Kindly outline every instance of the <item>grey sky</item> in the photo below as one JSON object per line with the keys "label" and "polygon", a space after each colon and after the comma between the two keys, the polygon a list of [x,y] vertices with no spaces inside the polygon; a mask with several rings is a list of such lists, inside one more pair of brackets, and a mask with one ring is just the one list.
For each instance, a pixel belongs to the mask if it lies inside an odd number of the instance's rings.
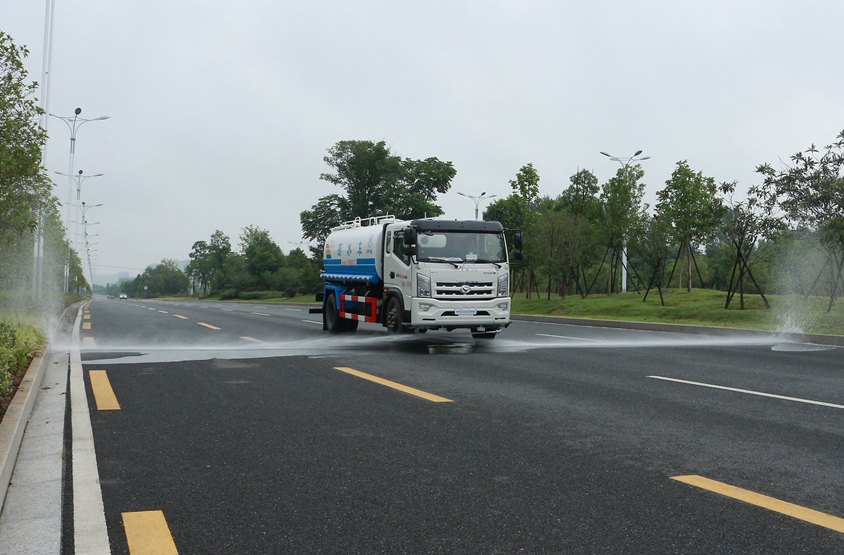
{"label": "grey sky", "polygon": [[[106,174],[83,184],[82,200],[106,205],[89,211],[88,221],[98,221],[98,275],[111,275],[124,268],[133,275],[164,258],[186,259],[192,244],[220,229],[236,244],[241,228],[252,224],[266,229],[286,253],[301,239],[299,213],[338,188],[319,180],[326,149],[342,139],[385,140],[395,154],[416,159],[432,156],[452,161],[458,172],[451,191],[438,199],[448,218],[473,218],[474,204],[455,193],[509,195],[508,181],[529,161],[539,171],[541,195],[559,195],[579,167],[592,170],[603,184],[619,166],[598,153],[603,150],[622,157],[644,149],[649,204],[681,159],[720,182],[738,180],[742,190],[759,180],[753,170],[762,162],[774,164],[811,144],[826,145],[844,128],[844,72],[842,68],[844,4],[838,0],[798,2],[558,1],[326,1],[292,2],[198,0],[129,2],[56,0],[50,112],[69,116],[79,106],[83,117],[111,116],[108,121],[88,123],[79,130],[75,170]],[[0,28],[32,51],[27,63],[31,78],[40,82],[45,3],[37,0],[4,0],[0,9]],[[51,120],[47,164],[63,202],[68,182],[51,172],[68,170],[69,133],[63,122]]]}

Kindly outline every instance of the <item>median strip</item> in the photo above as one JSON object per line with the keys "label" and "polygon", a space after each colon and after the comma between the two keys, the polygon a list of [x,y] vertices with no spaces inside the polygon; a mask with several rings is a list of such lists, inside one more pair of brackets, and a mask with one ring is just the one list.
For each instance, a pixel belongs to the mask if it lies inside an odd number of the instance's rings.
{"label": "median strip", "polygon": [[770,510],[776,512],[823,527],[844,533],[844,519],[750,491],[696,475],[671,477],[672,479]]}
{"label": "median strip", "polygon": [[116,398],[105,370],[89,370],[89,378],[92,390],[98,410],[120,410],[120,406]]}
{"label": "median strip", "polygon": [[177,555],[178,553],[168,525],[162,511],[140,511],[138,512],[126,512],[122,513],[124,527],[126,534],[130,555]]}
{"label": "median strip", "polygon": [[433,402],[453,402],[452,400],[429,393],[407,386],[381,378],[346,367],[335,367],[336,370],[349,374],[404,392]]}

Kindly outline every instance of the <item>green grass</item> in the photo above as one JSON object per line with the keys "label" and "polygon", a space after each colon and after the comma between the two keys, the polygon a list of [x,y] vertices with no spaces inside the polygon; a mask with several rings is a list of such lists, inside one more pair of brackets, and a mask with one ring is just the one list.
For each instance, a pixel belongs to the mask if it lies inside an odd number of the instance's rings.
{"label": "green grass", "polygon": [[569,296],[564,300],[553,294],[550,302],[545,294],[540,298],[525,299],[524,293],[518,293],[514,296],[512,310],[514,314],[552,315],[566,317],[727,327],[750,329],[799,331],[813,333],[844,335],[844,299],[837,299],[831,312],[827,314],[828,298],[814,297],[772,295],[767,297],[771,305],[771,310],[766,309],[760,295],[745,295],[745,310],[740,310],[739,297],[735,296],[728,311],[724,309],[726,294],[718,291],[695,289],[690,293],[682,289],[663,290],[666,306],[661,306],[658,291],[652,291],[645,303],[642,295],[632,292],[610,296],[604,295],[591,295],[585,299],[575,296]]}
{"label": "green grass", "polygon": [[[28,365],[35,353],[44,347],[45,341],[39,329],[43,324],[45,311],[50,310],[40,301],[33,302],[27,293],[3,290],[0,294],[0,397],[9,394],[12,390],[13,377]],[[75,295],[65,295],[59,302],[63,306],[55,307],[62,310],[68,306],[86,298]]]}

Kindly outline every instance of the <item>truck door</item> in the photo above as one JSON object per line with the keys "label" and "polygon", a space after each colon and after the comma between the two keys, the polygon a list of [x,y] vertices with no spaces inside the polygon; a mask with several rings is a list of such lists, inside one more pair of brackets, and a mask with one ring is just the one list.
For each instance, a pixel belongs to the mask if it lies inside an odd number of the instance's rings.
{"label": "truck door", "polygon": [[404,239],[402,230],[397,230],[393,231],[388,231],[385,239],[384,278],[385,286],[389,287],[400,288],[405,298],[405,303],[406,309],[411,292],[411,278],[410,257],[403,254]]}

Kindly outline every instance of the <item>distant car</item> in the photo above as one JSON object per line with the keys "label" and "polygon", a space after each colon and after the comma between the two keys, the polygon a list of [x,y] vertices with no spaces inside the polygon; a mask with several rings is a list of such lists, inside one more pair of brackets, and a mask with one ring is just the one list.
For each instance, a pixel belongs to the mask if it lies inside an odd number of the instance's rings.
{"label": "distant car", "polygon": [[107,295],[107,299],[112,299],[115,298],[111,295]]}
{"label": "distant car", "polygon": [[122,292],[119,296],[120,301],[121,300],[126,299],[128,299],[128,298],[127,294],[123,293]]}

